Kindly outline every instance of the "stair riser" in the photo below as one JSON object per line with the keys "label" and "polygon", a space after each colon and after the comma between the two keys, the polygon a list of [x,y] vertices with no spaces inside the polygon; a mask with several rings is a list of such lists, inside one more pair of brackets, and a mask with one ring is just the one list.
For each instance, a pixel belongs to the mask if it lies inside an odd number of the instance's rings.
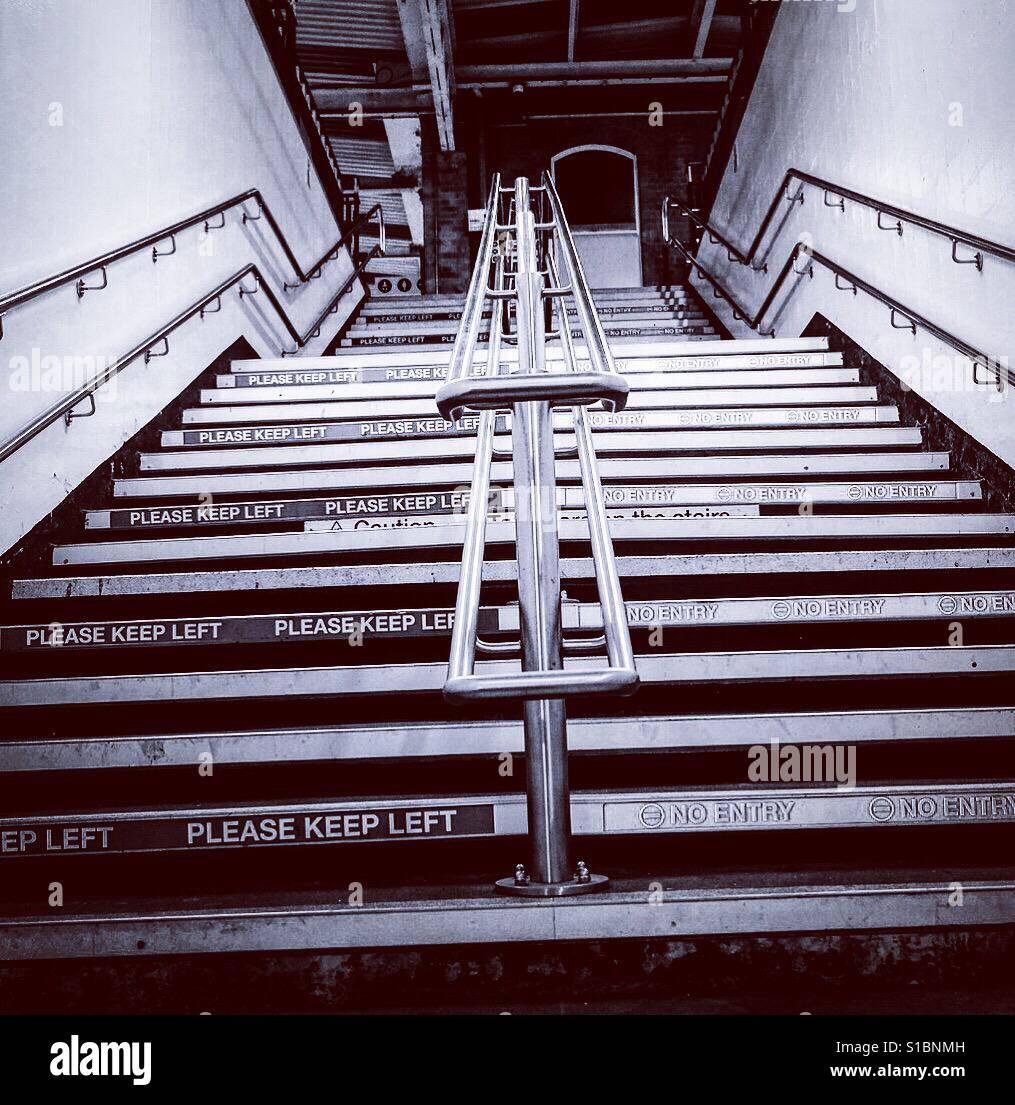
{"label": "stair riser", "polygon": [[[269,524],[354,517],[462,514],[467,508],[469,493],[456,491],[406,495],[265,501],[211,505],[177,506],[163,505],[135,509],[90,511],[85,516],[86,529],[144,530],[169,526],[208,526]],[[981,498],[980,485],[974,481],[917,483],[759,484],[617,486],[605,485],[606,501],[609,506],[660,506],[710,504],[744,504],[777,505],[861,503],[866,506],[909,503],[977,501]],[[581,488],[558,488],[557,501],[562,507],[579,508],[585,504]],[[511,488],[495,491],[491,510],[511,509],[514,497]]]}
{"label": "stair riser", "polygon": [[[615,327],[604,327],[608,341],[620,340],[634,342],[644,340],[658,341],[666,337],[682,341],[694,342],[716,336],[712,326],[671,326],[659,329],[631,326],[622,329]],[[339,342],[340,348],[348,349],[424,347],[434,345],[453,345],[456,339],[456,333],[430,334],[416,334],[412,336],[398,335],[378,335],[342,338]],[[489,332],[481,332],[477,340],[482,343],[489,342]],[[583,337],[582,330],[572,330],[572,336],[576,341]]]}
{"label": "stair riser", "polygon": [[[292,386],[227,387],[201,390],[200,397],[203,408],[191,408],[184,412],[184,422],[223,420],[227,415],[220,409],[256,404],[260,406],[293,403],[329,402],[335,404],[370,401],[372,407],[351,410],[363,411],[368,418],[389,412],[393,415],[408,413],[402,406],[405,400],[415,398],[427,399],[427,406],[419,411],[425,415],[436,416],[436,381],[411,381],[383,384],[315,384],[309,380]],[[730,371],[718,378],[711,372],[690,372],[646,374],[630,378],[631,404],[664,408],[669,400],[664,393],[651,400],[638,397],[647,392],[675,393],[722,388],[731,390],[760,387],[858,386],[859,370],[844,368],[815,368],[790,370]],[[702,405],[692,393],[687,400],[693,405]],[[683,401],[678,393],[675,402]]]}
{"label": "stair riser", "polygon": [[[594,431],[597,452],[622,454],[644,452],[656,455],[685,451],[810,449],[819,448],[876,448],[918,446],[922,440],[919,427],[830,428],[820,425],[805,429],[671,431],[667,434],[628,432],[601,429]],[[308,445],[143,454],[140,459],[141,471],[172,471],[322,464],[357,464],[373,460],[422,462],[428,459],[474,457],[475,443],[472,437],[381,442],[361,441],[351,445]],[[556,434],[555,447],[561,455],[577,452],[573,435]],[[511,439],[504,436],[494,439],[494,455],[511,456]]]}
{"label": "stair riser", "polygon": [[[160,734],[154,738],[123,737],[59,740],[8,738],[4,745],[6,772],[173,766],[191,767],[209,752],[216,764],[251,764],[340,760],[417,759],[456,756],[496,756],[524,751],[521,721],[489,721],[480,723],[425,724],[204,733]],[[632,718],[574,718],[569,721],[568,742],[571,753],[662,751],[747,747],[775,743],[779,745],[931,741],[950,742],[959,734],[997,739],[1015,739],[1015,710],[976,708],[953,710],[866,711],[833,713],[702,715]]]}
{"label": "stair riser", "polygon": [[[392,320],[381,322],[374,319],[357,320],[344,334],[348,338],[368,337],[377,335],[413,338],[419,335],[449,334],[455,335],[459,328],[459,320],[436,320],[426,321],[404,320]],[[601,315],[604,328],[608,334],[632,326],[639,330],[650,330],[680,328],[686,325],[698,326],[707,325],[706,315],[699,310],[683,310],[661,315],[642,312],[629,312],[616,317]],[[479,332],[488,333],[491,320],[487,315]],[[569,317],[574,323],[574,312]]]}
{"label": "stair riser", "polygon": [[[514,795],[453,796],[441,801],[345,801],[337,803],[179,811],[164,814],[137,812],[103,814],[103,827],[94,826],[89,815],[9,819],[0,824],[0,832],[11,849],[0,854],[6,860],[33,855],[71,852],[77,855],[179,851],[201,852],[223,848],[295,846],[340,842],[363,843],[379,840],[435,840],[468,837],[523,836],[526,832],[525,797]],[[670,790],[636,793],[612,791],[571,795],[572,828],[577,836],[618,833],[651,834],[817,828],[878,828],[887,825],[998,824],[1015,822],[1015,782],[924,787],[858,787],[840,790],[796,788],[791,792],[769,788],[724,791]]]}
{"label": "stair riser", "polygon": [[[293,366],[291,361],[288,368],[237,372],[216,377],[216,388],[240,388],[312,384],[372,385],[391,384],[393,394],[397,394],[397,385],[409,381],[443,381],[446,374],[446,364],[428,364],[344,369],[336,366],[304,369]],[[842,356],[838,354],[803,354],[795,357],[709,357],[697,358],[684,356],[667,358],[654,357],[618,362],[617,370],[632,378],[633,387],[643,386],[639,382],[646,373],[699,372],[772,369],[783,370],[842,367]],[[715,386],[723,386],[726,378],[725,374],[714,376]],[[583,362],[582,368],[588,369],[588,362]]]}
{"label": "stair riser", "polygon": [[[129,478],[114,480],[114,498],[226,495],[250,493],[269,494],[276,491],[346,490],[351,491],[384,488],[470,487],[473,465],[448,463],[376,468],[334,469]],[[605,458],[598,463],[603,480],[760,477],[782,475],[805,477],[846,473],[850,475],[926,472],[943,472],[949,469],[948,453],[902,452],[887,453],[825,454],[727,457]],[[557,463],[558,481],[580,480],[579,465],[566,459]],[[510,464],[494,463],[491,474],[493,481],[507,483],[513,479]]]}
{"label": "stair riser", "polygon": [[[454,624],[453,608],[416,608],[395,610],[286,612],[277,614],[122,621],[67,622],[55,627],[47,623],[0,627],[0,651],[7,653],[29,652],[53,656],[73,651],[163,648],[214,648],[256,644],[305,644],[319,640],[356,648],[366,639],[397,640],[420,637],[450,637]],[[985,618],[1015,618],[1015,591],[877,595],[789,596],[783,598],[628,601],[625,605],[629,627],[634,631],[707,626],[769,626],[963,620]],[[481,636],[504,634],[516,639],[519,629],[518,606],[486,607],[479,609],[477,627]],[[564,604],[561,627],[566,631],[602,630],[602,619],[599,604]]]}
{"label": "stair riser", "polygon": [[[394,311],[376,309],[363,311],[358,315],[355,329],[365,329],[369,327],[394,325],[427,327],[432,324],[442,327],[453,328],[460,324],[463,313],[461,309],[415,310]],[[621,320],[641,321],[661,318],[670,319],[689,316],[705,317],[699,306],[693,301],[682,299],[671,304],[662,302],[643,304],[616,304],[599,306],[598,312],[601,319],[610,321]],[[574,306],[568,308],[568,315],[573,320],[579,316]],[[490,318],[490,310],[484,310],[483,319],[488,322]]]}
{"label": "stair riser", "polygon": [[[380,588],[458,584],[460,562],[448,560],[419,564],[375,564],[277,567],[200,571],[127,573],[16,580],[13,586],[14,600],[87,600],[247,593],[252,591],[317,592],[330,588]],[[1015,570],[1015,548],[947,548],[815,551],[797,552],[755,552],[749,559],[740,554],[715,553],[616,557],[619,576],[636,584],[650,578],[717,578],[735,587],[743,577],[750,577],[757,587],[771,590],[769,576],[859,573],[862,580],[876,574],[885,578],[931,572],[950,576],[956,570],[971,572],[1008,573]],[[590,581],[594,573],[591,559],[563,557],[561,561],[562,579]],[[511,583],[517,578],[514,561],[503,560],[484,563],[483,582]]]}
{"label": "stair riser", "polygon": [[[624,409],[625,413],[647,410],[685,410],[689,408],[705,408],[715,413],[735,408],[791,407],[803,400],[809,405],[854,405],[877,403],[877,390],[846,385],[839,387],[810,387],[804,392],[794,388],[762,388],[721,390],[699,389],[666,392],[638,391],[631,394]],[[260,420],[271,422],[271,426],[227,426],[207,431],[164,431],[160,444],[170,447],[222,443],[220,429],[236,435],[235,440],[253,443],[268,443],[301,438],[309,405],[291,404],[257,408],[262,412],[267,411],[274,416]],[[325,425],[357,419],[377,420],[379,402],[373,401],[368,405],[355,402],[327,404]],[[445,422],[434,414],[434,405],[430,399],[407,399],[400,402],[395,416],[400,420],[415,418],[430,423]],[[478,415],[466,415],[460,421],[475,429],[478,425]],[[226,422],[224,410],[217,410],[219,424]],[[186,413],[201,412],[201,407]]]}
{"label": "stair riser", "polygon": [[[263,427],[234,427],[206,430],[166,431],[162,436],[162,448],[304,444],[320,444],[331,442],[395,441],[418,438],[475,438],[479,425],[479,416],[468,416],[453,422],[438,418],[407,418],[348,421],[330,424],[299,424]],[[678,430],[693,427],[724,428],[776,428],[815,425],[896,425],[899,421],[897,408],[888,406],[866,406],[744,408],[732,410],[688,409],[677,411],[624,411],[619,413],[591,412],[585,417],[593,430],[634,431]],[[561,411],[553,417],[554,428],[562,430],[573,429],[573,415]],[[511,433],[511,415],[498,415],[495,421],[496,433]]]}
{"label": "stair riser", "polygon": [[[755,355],[774,356],[829,352],[828,340],[823,338],[798,338],[794,339],[766,339],[732,342],[718,339],[691,344],[686,351],[687,355],[716,357]],[[447,365],[451,354],[449,350],[422,350],[346,353],[330,356],[299,358],[299,367],[309,369],[339,369],[436,364]],[[654,344],[611,342],[611,350],[615,358],[673,357],[680,354],[679,343],[659,342]],[[230,369],[235,372],[275,370],[288,371],[294,366],[291,358],[281,357],[249,360],[233,360]],[[559,361],[564,358],[559,346],[551,344],[547,352],[547,361]],[[502,360],[508,364],[517,359],[517,351],[508,346],[502,349]],[[580,360],[588,356],[580,343],[575,348]],[[478,350],[476,362],[483,362],[485,352]]]}

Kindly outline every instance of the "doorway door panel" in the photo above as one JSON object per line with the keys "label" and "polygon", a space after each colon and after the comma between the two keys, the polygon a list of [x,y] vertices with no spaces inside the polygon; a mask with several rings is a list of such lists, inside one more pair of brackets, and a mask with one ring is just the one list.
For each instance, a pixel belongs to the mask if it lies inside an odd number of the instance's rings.
{"label": "doorway door panel", "polygon": [[642,269],[636,156],[615,146],[586,145],[559,152],[551,160],[551,171],[575,240],[590,286],[594,288],[612,288],[642,286]]}
{"label": "doorway door panel", "polygon": [[638,287],[642,285],[640,237],[637,231],[590,231],[578,230],[573,232],[576,247],[591,288],[615,288]]}

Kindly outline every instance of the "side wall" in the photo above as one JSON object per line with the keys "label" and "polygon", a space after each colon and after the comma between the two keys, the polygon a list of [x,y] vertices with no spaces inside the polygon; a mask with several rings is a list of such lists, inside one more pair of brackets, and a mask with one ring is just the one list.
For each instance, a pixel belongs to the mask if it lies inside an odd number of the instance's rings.
{"label": "side wall", "polygon": [[[737,172],[728,164],[712,214],[712,223],[743,249],[751,242],[787,168],[794,167],[961,229],[1015,246],[1015,190],[1012,186],[1011,152],[1015,145],[1015,120],[1010,109],[1015,83],[1009,48],[1015,28],[1015,12],[1009,0],[814,0],[782,4],[737,141]],[[1011,358],[1015,336],[1015,266],[986,255],[983,269],[952,263],[949,241],[910,225],[901,234],[877,229],[875,212],[846,202],[845,211],[824,205],[821,191],[807,189],[804,205],[793,205],[768,240],[768,276],[729,264],[722,248],[704,245],[699,257],[748,308],[757,308],[795,242],[806,235],[814,247],[929,319],[994,357]],[[971,365],[925,333],[892,328],[887,310],[864,295],[834,290],[832,276],[818,267],[768,318],[780,336],[798,336],[818,311],[946,415],[1009,464],[1015,462],[1015,423],[1006,396],[973,383]],[[736,335],[744,333],[721,304],[716,308]]]}
{"label": "side wall", "polygon": [[[37,0],[0,5],[0,131],[5,139],[0,173],[0,296],[253,188],[260,188],[304,268],[310,265],[338,238],[339,230],[245,0]],[[103,364],[115,359],[250,261],[257,262],[301,330],[306,330],[352,269],[344,253],[309,285],[283,295],[282,282],[294,279],[272,233],[232,212],[221,230],[190,229],[176,238],[176,253],[153,262],[150,250],[110,266],[107,289],[78,296],[72,284],[53,291],[5,315],[0,352],[0,441],[8,438]],[[0,551],[6,550],[194,379],[225,348],[242,335],[264,357],[293,345],[263,298],[239,298],[234,290],[224,298],[221,312],[188,322],[171,338],[168,356],[134,362],[98,393],[96,416],[52,425],[0,466],[0,491],[5,503],[0,529]],[[305,352],[321,352],[363,294],[358,285]]]}

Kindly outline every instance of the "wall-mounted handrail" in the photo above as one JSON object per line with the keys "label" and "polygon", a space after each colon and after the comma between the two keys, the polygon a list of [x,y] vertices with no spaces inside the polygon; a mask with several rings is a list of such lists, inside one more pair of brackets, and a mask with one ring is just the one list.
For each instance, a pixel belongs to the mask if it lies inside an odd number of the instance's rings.
{"label": "wall-mounted handrail", "polygon": [[[703,264],[677,239],[671,237],[667,239],[669,246],[677,249],[688,263],[712,286],[714,298],[724,298],[732,310],[734,318],[738,321],[746,321],[753,329],[758,329],[759,316],[752,321],[750,312],[737,301],[733,296]],[[774,330],[766,331],[758,330],[764,336],[775,337]]]}
{"label": "wall-mounted handrail", "polygon": [[[817,263],[835,275],[837,290],[856,294],[861,291],[889,308],[893,327],[913,330],[922,329],[956,350],[972,362],[974,382],[980,385],[991,382],[1001,391],[1006,384],[1015,383],[1015,373],[1005,365],[927,318],[802,241],[796,243],[757,311],[753,315],[740,305],[720,283],[682,243],[671,237],[668,244],[678,249],[685,258],[733,308],[735,317],[766,336],[775,337],[775,329],[763,330],[762,323],[778,296],[784,283],[791,273],[801,278],[812,274],[812,265]],[[809,258],[808,266],[801,270],[795,266],[800,255]],[[977,377],[977,368],[984,368],[991,379]],[[896,321],[897,314],[907,320],[901,327]],[[839,278],[846,282],[845,286],[839,284]]]}
{"label": "wall-mounted handrail", "polygon": [[[971,263],[982,269],[982,252],[1015,263],[1015,248],[954,227],[795,168],[790,168],[784,175],[753,240],[746,252],[741,251],[717,230],[680,201],[667,196],[663,204],[664,236],[669,242],[668,207],[676,207],[700,229],[726,248],[732,261],[759,271],[767,271],[767,265],[763,260],[760,264],[755,260],[771,224],[784,203],[804,203],[804,184],[822,190],[825,204],[842,210],[847,200],[903,223],[914,225],[947,239],[952,243],[952,259],[958,263]],[[970,247],[978,255],[964,260],[956,256],[954,247],[959,244]],[[795,181],[802,186],[794,192],[790,193],[790,185]],[[841,200],[843,204],[829,203],[828,196]]]}
{"label": "wall-mounted handrail", "polygon": [[[89,415],[95,413],[94,394],[126,367],[142,355],[148,359],[154,347],[167,340],[170,334],[196,315],[202,316],[210,305],[220,300],[225,292],[238,285],[241,298],[263,293],[296,345],[294,350],[279,349],[283,356],[292,355],[318,335],[325,318],[336,310],[339,302],[354,284],[369,261],[382,252],[384,242],[383,217],[380,213],[381,223],[380,240],[359,262],[329,303],[304,333],[300,333],[283,305],[255,263],[249,263],[202,297],[75,390],[64,396],[48,409],[36,416],[19,431],[0,445],[0,464],[62,416],[68,424],[75,418],[84,416],[71,413],[84,401],[91,400]],[[377,204],[357,221],[357,227],[381,211]],[[244,287],[243,282],[249,275],[254,278],[254,288]]]}
{"label": "wall-mounted handrail", "polygon": [[[3,318],[10,311],[39,296],[93,273],[105,270],[112,264],[150,247],[153,251],[153,262],[162,254],[156,252],[159,244],[174,238],[178,234],[201,223],[206,223],[206,233],[222,227],[207,225],[218,216],[254,200],[259,207],[258,215],[243,211],[243,222],[256,221],[263,217],[271,228],[296,276],[297,284],[284,286],[289,287],[307,283],[352,240],[370,218],[378,217],[383,238],[383,213],[378,203],[341,232],[339,236],[307,270],[303,269],[273,213],[259,190],[255,187],[153,232],[0,297],[0,340],[3,336]],[[79,283],[79,296],[84,292]]]}
{"label": "wall-mounted handrail", "polygon": [[[749,262],[743,254],[720,232],[701,219],[693,209],[668,195],[664,197],[661,209],[662,228],[664,240],[670,244],[675,244],[671,235],[669,224],[669,208],[675,207],[705,235],[709,238],[713,244],[722,245],[727,251],[728,260],[732,263],[748,266]],[[755,271],[769,271],[766,263]]]}

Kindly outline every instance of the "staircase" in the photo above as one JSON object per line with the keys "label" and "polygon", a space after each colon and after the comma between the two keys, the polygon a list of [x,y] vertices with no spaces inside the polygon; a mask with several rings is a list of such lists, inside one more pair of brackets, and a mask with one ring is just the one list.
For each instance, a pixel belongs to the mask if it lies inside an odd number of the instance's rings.
{"label": "staircase", "polygon": [[[624,411],[588,413],[641,683],[635,697],[569,700],[573,832],[578,857],[612,880],[600,893],[554,901],[505,900],[490,888],[525,858],[526,806],[520,711],[509,702],[450,703],[443,698],[480,415],[444,420],[434,406],[466,301],[451,295],[367,303],[333,357],[237,361],[206,380],[196,403],[45,554],[51,566],[14,577],[2,627],[2,956],[8,959],[252,951],[984,925],[1013,922],[1015,582],[1015,518],[994,506],[993,489],[953,464],[825,339],[722,340],[691,290],[676,286],[600,291],[594,301],[630,397]],[[477,673],[514,670],[496,651],[519,632],[510,415],[496,415],[479,634],[488,653]],[[578,642],[602,631],[571,412],[554,412],[565,635]],[[599,668],[606,662],[596,655],[568,658],[566,668]],[[548,368],[560,370],[560,348],[547,346]]]}

